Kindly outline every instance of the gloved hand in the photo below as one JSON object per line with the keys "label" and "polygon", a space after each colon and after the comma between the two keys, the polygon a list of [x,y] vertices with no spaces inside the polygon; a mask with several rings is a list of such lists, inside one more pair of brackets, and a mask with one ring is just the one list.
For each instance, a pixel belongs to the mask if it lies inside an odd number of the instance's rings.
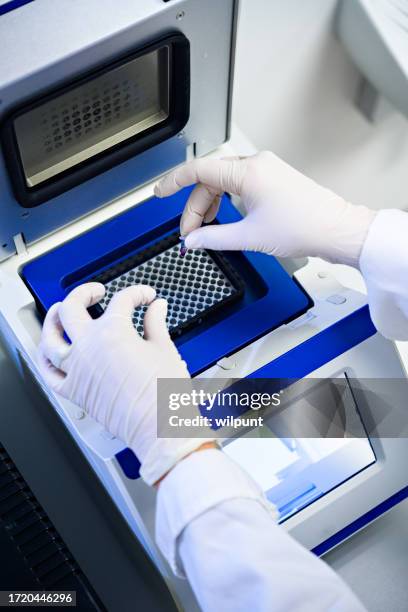
{"label": "gloved hand", "polygon": [[[141,475],[148,484],[153,484],[159,480],[181,459],[205,443],[207,439],[157,438],[157,378],[189,378],[188,371],[169,335],[166,324],[167,302],[162,299],[155,300],[154,288],[142,285],[129,287],[116,294],[101,317],[93,321],[87,310],[104,296],[105,287],[98,283],[90,283],[75,288],[63,302],[54,304],[47,314],[38,351],[39,366],[45,380],[50,387],[79,406],[111,433],[126,443],[136,454],[142,465]],[[132,323],[133,309],[143,304],[149,304],[144,319],[144,338],[140,337]],[[71,345],[63,338],[64,330],[71,341]]]}
{"label": "gloved hand", "polygon": [[[270,152],[263,152],[248,158],[198,159],[176,169],[161,180],[155,188],[156,197],[170,196],[186,186],[198,183],[189,198],[181,219],[181,235],[186,237],[186,248],[204,248],[220,250],[250,250],[264,252],[280,257],[317,256],[332,262],[357,266],[364,241],[375,212],[364,206],[355,206],[300,173]],[[246,217],[237,223],[199,227],[215,219],[223,191],[240,196],[246,211]]]}

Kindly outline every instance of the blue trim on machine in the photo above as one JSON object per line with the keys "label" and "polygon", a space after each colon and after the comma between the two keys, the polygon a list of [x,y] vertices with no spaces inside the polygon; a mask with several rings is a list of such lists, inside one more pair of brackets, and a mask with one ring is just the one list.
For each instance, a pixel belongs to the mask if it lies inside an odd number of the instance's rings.
{"label": "blue trim on machine", "polygon": [[[268,393],[273,393],[285,388],[296,380],[303,378],[346,351],[352,348],[376,332],[366,305],[315,336],[295,347],[271,362],[249,374],[244,380],[252,380],[257,379],[270,380],[271,384],[268,389]],[[212,417],[222,419],[230,416],[236,418],[247,412],[248,408],[237,403],[225,404],[215,402],[212,407],[211,412]],[[242,379],[228,387],[229,392],[239,392]],[[206,405],[201,405],[200,409],[201,415],[206,416]],[[212,429],[219,429],[221,425],[213,425]],[[245,390],[248,390],[249,383],[245,383]]]}
{"label": "blue trim on machine", "polygon": [[[47,311],[53,303],[63,300],[74,287],[91,279],[129,256],[143,250],[177,230],[181,214],[192,189],[188,188],[168,198],[151,198],[28,263],[23,267],[22,276],[34,297],[41,312]],[[176,341],[180,354],[187,363],[193,376],[213,365],[218,360],[236,351],[272,330],[306,312],[312,305],[310,298],[288,274],[274,257],[260,253],[247,252],[225,255],[237,260],[233,268],[244,270],[256,289],[251,297],[250,287],[233,310],[224,315],[215,317],[211,326],[199,325],[193,333],[180,336]],[[237,222],[242,218],[228,196],[224,196],[217,220],[221,223]]]}
{"label": "blue trim on machine", "polygon": [[12,11],[34,1],[35,0],[11,0],[0,6],[0,16]]}
{"label": "blue trim on machine", "polygon": [[126,477],[133,480],[140,477],[140,473],[139,473],[141,465],[138,459],[132,450],[128,448],[126,448],[116,454],[115,456],[118,462]]}
{"label": "blue trim on machine", "polygon": [[[364,306],[296,347],[275,360],[252,373],[248,378],[302,378],[362,342],[376,333],[376,329],[371,321],[368,306]],[[129,448],[125,450],[129,452],[122,451],[116,455],[117,459],[126,475],[129,473],[138,474],[127,477],[135,479],[139,476],[138,471],[140,464],[136,456]]]}
{"label": "blue trim on machine", "polygon": [[354,521],[326,540],[314,548],[312,552],[318,556],[321,556],[341,542],[352,535],[377,518],[408,497],[408,485],[388,498]]}
{"label": "blue trim on machine", "polygon": [[376,329],[370,317],[368,306],[366,305],[347,316],[343,319],[292,349],[268,364],[251,373],[248,378],[302,378],[314,371],[365,340],[376,333]]}

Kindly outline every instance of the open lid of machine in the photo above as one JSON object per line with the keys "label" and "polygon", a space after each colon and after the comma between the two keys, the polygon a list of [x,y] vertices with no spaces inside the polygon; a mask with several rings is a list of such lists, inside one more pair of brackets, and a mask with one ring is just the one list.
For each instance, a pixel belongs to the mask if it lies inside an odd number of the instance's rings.
{"label": "open lid of machine", "polygon": [[131,0],[123,0],[119,12],[115,0],[107,0],[101,10],[99,0],[90,0],[85,6],[62,0],[57,5],[51,0],[26,4],[18,11],[8,12],[0,18],[0,39],[5,50],[0,62],[0,261],[18,252],[17,244],[30,244],[141,186],[186,160],[188,150],[199,157],[217,148],[228,138],[237,1],[231,0],[221,3],[212,0],[206,5],[186,0],[181,11],[179,3],[159,2],[135,3]]}
{"label": "open lid of machine", "polygon": [[32,208],[55,197],[112,167],[177,134],[185,125],[189,116],[189,70],[190,60],[188,40],[182,33],[157,38],[153,42],[84,74],[48,92],[43,92],[13,110],[1,123],[0,134],[4,156],[16,199],[23,207]]}

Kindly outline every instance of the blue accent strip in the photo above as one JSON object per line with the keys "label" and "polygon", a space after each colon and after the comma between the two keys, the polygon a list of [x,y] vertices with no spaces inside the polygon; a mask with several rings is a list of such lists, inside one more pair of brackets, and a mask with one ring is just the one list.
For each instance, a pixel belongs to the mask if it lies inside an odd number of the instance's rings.
{"label": "blue accent strip", "polygon": [[[263,378],[296,378],[306,376],[321,366],[375,334],[376,330],[370,318],[368,307],[364,306],[318,334],[314,337],[304,342],[264,367],[254,372],[250,377]],[[132,473],[138,474],[132,478],[138,478],[139,463],[133,452],[128,449],[125,468],[129,470],[129,462],[133,460],[135,464]],[[245,409],[241,409],[240,413]]]}
{"label": "blue accent strip", "polygon": [[371,522],[408,497],[408,486],[407,486],[384,501],[354,521],[334,535],[329,538],[314,548],[312,552],[319,556],[322,555],[332,548],[364,527]]}
{"label": "blue accent strip", "polygon": [[[290,350],[288,352],[250,374],[246,379],[263,379],[276,380],[276,392],[292,383],[294,379],[301,379],[317,369],[376,333],[376,331],[369,314],[368,306],[364,306],[328,328]],[[215,403],[212,407],[211,415],[215,418],[238,417],[247,411],[247,407],[235,404],[226,405]],[[238,391],[241,381],[238,382],[228,388],[229,392]],[[200,406],[201,415],[206,415],[205,406]],[[218,429],[222,426],[212,425],[212,429]],[[273,388],[270,387],[267,392],[271,393]]]}
{"label": "blue accent strip", "polygon": [[253,372],[248,378],[303,378],[320,367],[357,345],[376,333],[376,329],[371,320],[367,304],[313,337],[297,346],[268,364]]}
{"label": "blue accent strip", "polygon": [[[192,188],[190,188],[165,199],[152,198],[83,234],[30,262],[24,267],[23,276],[33,295],[45,311],[54,303],[62,300],[73,287],[86,281],[129,254],[145,248],[178,228],[180,217]],[[242,299],[235,310],[208,327],[197,327],[193,335],[181,336],[176,343],[182,357],[187,363],[191,374],[195,375],[211,366],[219,359],[233,352],[310,308],[309,298],[274,258],[262,253],[240,253],[240,263],[248,268],[252,277],[259,279],[260,293],[254,300]],[[230,223],[242,219],[228,197],[224,196],[221,208],[217,218],[220,223]]]}
{"label": "blue accent strip", "polygon": [[26,4],[33,2],[35,0],[11,0],[0,6],[0,16],[12,11]]}
{"label": "blue accent strip", "polygon": [[130,448],[126,448],[115,455],[118,462],[124,473],[126,477],[133,480],[139,478],[140,475],[139,472],[141,465],[139,461],[134,453]]}
{"label": "blue accent strip", "polygon": [[272,496],[268,499],[277,506],[281,518],[287,518],[291,514],[307,505],[308,502],[312,499],[314,500],[322,495],[322,492],[318,490],[314,483],[310,483],[303,486],[303,490],[295,497],[292,497],[289,502],[287,493],[282,500],[275,501]]}

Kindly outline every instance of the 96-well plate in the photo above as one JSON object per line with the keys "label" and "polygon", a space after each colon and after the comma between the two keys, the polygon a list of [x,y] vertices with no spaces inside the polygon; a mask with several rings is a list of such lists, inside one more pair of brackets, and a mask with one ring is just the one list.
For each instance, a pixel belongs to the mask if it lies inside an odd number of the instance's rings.
{"label": "96-well plate", "polygon": [[[99,304],[99,311],[105,310],[115,293],[126,287],[139,284],[145,284],[156,288],[157,296],[168,300],[168,327],[172,335],[177,335],[219,308],[239,298],[243,292],[242,282],[228,262],[220,255],[202,250],[188,251],[184,257],[180,257],[180,244],[177,236],[173,235],[143,252],[127,259],[94,279],[105,284],[106,294]],[[138,332],[143,335],[143,318],[146,307],[135,308],[133,322]],[[169,243],[174,243],[166,249]]]}

